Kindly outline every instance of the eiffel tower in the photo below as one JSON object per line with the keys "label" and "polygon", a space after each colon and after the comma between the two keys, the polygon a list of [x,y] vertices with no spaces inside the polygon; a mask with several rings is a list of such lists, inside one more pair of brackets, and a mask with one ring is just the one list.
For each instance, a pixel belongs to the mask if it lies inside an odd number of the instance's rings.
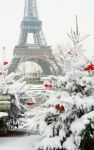
{"label": "eiffel tower", "polygon": [[[36,0],[25,0],[25,4],[24,13],[23,19],[21,23],[21,31],[19,39],[17,46],[15,46],[13,54],[13,58],[8,70],[8,73],[15,72],[19,65],[23,62],[31,61],[36,63],[40,65],[42,69],[44,74],[47,75],[56,74],[60,71],[57,62],[55,60],[54,55],[53,57],[51,46],[48,46],[43,33],[42,28],[42,21],[39,20],[39,16],[38,13]],[[33,43],[29,44],[27,42],[28,34],[32,34],[33,36]]]}

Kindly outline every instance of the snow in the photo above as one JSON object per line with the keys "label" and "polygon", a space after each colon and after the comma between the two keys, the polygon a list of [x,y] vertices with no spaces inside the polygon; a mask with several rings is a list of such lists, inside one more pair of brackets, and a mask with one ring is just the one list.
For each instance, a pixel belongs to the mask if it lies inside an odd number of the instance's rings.
{"label": "snow", "polygon": [[[16,103],[19,107],[20,106],[19,97],[19,95],[23,97],[23,98],[26,96],[34,100],[36,99],[34,106],[30,109],[27,109],[26,113],[25,114],[25,118],[20,119],[21,125],[20,123],[19,129],[25,129],[29,132],[31,132],[35,134],[37,133],[39,135],[33,135],[24,137],[2,138],[0,140],[0,149],[3,150],[38,150],[38,148],[46,150],[47,148],[58,149],[62,148],[61,141],[64,139],[66,139],[63,144],[63,148],[67,150],[77,150],[80,144],[82,136],[80,135],[86,127],[90,122],[90,120],[94,120],[94,112],[90,110],[94,104],[94,96],[92,91],[92,95],[86,96],[85,91],[86,91],[94,87],[94,80],[93,82],[94,77],[90,77],[87,74],[80,71],[75,71],[75,75],[73,70],[72,72],[67,72],[65,76],[56,77],[55,79],[56,81],[52,90],[48,90],[44,89],[43,85],[26,85],[26,83],[21,80],[18,80],[15,84],[15,80],[12,85],[8,86],[9,92],[14,94],[16,99]],[[83,91],[74,93],[75,89],[78,89],[77,85],[84,86],[85,86],[85,88],[83,93]],[[56,104],[60,104],[64,106],[64,111],[62,112],[56,109],[55,106]],[[79,117],[77,113],[82,110],[87,114],[85,114]],[[67,138],[67,134],[69,134],[68,136]]]}
{"label": "snow", "polygon": [[[47,82],[51,82],[53,86],[51,90],[45,89],[44,85],[27,85],[23,78],[16,81],[14,79],[14,74],[10,75],[3,80],[1,80],[1,84],[0,89],[4,93],[8,92],[15,95],[16,105],[21,106],[19,99],[26,97],[36,103],[31,109],[27,109],[24,115],[25,117],[19,119],[19,129],[25,129],[29,132],[34,133],[39,135],[35,135],[24,137],[13,138],[3,139],[5,140],[0,139],[1,142],[6,142],[5,145],[1,143],[0,148],[4,150],[33,150],[44,149],[42,150],[53,149],[60,149],[64,148],[66,150],[75,150],[79,149],[81,143],[85,135],[85,131],[89,125],[90,126],[92,122],[94,123],[94,72],[87,72],[83,69],[90,63],[89,59],[88,62],[86,58],[83,54],[82,44],[80,42],[80,34],[75,32],[71,31],[71,35],[69,35],[74,45],[72,49],[72,55],[67,51],[64,52],[64,57],[62,57],[63,63],[61,63],[63,71],[62,74],[65,76],[49,76],[41,78],[42,81]],[[58,105],[63,106],[64,110],[57,109],[55,106]],[[91,127],[94,128],[94,125]],[[8,84],[12,82],[12,84]],[[63,51],[62,54],[63,56]]]}
{"label": "snow", "polygon": [[6,116],[8,116],[8,113],[2,112],[0,112],[0,118]]}
{"label": "snow", "polygon": [[45,138],[41,141],[41,145],[40,143],[36,143],[38,144],[33,148],[36,150],[38,150],[39,146],[40,148],[41,149],[46,150],[48,146],[48,149],[52,148],[50,149],[53,149],[55,148],[56,149],[60,148],[58,149],[62,148],[60,143],[60,139],[62,139],[57,137],[49,138],[47,137]]}
{"label": "snow", "polygon": [[77,134],[80,135],[81,134],[81,130],[82,132],[85,128],[87,124],[88,125],[89,124],[91,119],[93,118],[94,121],[94,111],[93,111],[91,112],[87,114],[86,114],[79,119],[75,119],[77,120],[75,121],[71,124],[71,130],[72,132]]}
{"label": "snow", "polygon": [[77,150],[77,148],[75,144],[73,142],[73,136],[71,136],[67,138],[63,145],[63,149],[64,148],[67,150]]}
{"label": "snow", "polygon": [[4,138],[0,138],[0,150],[34,150],[33,145],[39,142],[40,140],[40,136],[32,135],[30,136],[18,137]]}

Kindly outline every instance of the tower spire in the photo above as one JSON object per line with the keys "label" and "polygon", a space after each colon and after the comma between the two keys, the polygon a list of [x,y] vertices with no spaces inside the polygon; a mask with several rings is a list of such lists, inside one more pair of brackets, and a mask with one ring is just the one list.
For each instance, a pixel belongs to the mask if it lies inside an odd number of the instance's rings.
{"label": "tower spire", "polygon": [[33,19],[31,18],[36,18],[37,20],[38,16],[38,12],[37,7],[36,0],[25,0],[25,4],[24,13],[24,18]]}
{"label": "tower spire", "polygon": [[35,42],[29,44],[39,45],[47,45],[42,29],[42,21],[39,20],[37,7],[36,0],[25,0],[24,16],[23,20],[21,24],[21,31],[19,40],[18,45],[23,45],[21,46],[26,45],[28,44],[27,41],[28,34],[31,33],[33,34],[33,41]]}

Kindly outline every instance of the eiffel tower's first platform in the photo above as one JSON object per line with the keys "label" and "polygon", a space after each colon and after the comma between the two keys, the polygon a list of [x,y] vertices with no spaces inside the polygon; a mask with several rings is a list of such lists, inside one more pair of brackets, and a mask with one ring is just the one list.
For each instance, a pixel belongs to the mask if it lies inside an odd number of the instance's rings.
{"label": "eiffel tower's first platform", "polygon": [[[30,61],[35,62],[40,65],[42,69],[44,74],[47,75],[56,74],[60,71],[57,62],[55,60],[54,56],[53,56],[51,47],[47,45],[42,29],[42,21],[39,20],[38,12],[37,9],[37,5],[36,0],[25,0],[25,4],[24,13],[23,19],[21,23],[21,31],[19,39],[18,44],[19,45],[15,46],[13,54],[13,58],[8,70],[8,73],[15,72],[19,64],[23,62]],[[30,32],[33,36],[33,39],[34,43],[28,44],[27,41],[28,35]]]}

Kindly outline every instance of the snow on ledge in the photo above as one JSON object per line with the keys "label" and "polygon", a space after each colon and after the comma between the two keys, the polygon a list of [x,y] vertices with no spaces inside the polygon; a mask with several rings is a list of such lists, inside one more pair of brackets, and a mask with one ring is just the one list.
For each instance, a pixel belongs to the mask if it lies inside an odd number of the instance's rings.
{"label": "snow on ledge", "polygon": [[6,116],[8,116],[8,113],[2,112],[0,112],[0,118]]}

